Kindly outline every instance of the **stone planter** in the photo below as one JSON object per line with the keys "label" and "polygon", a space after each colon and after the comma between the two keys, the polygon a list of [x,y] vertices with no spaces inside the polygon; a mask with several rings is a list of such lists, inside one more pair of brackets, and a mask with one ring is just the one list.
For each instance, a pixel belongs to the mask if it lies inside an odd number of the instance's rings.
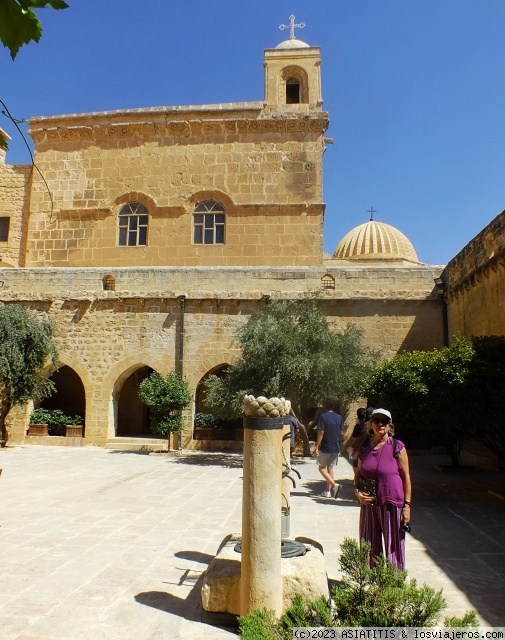
{"label": "stone planter", "polygon": [[65,432],[66,437],[81,437],[83,436],[83,432],[84,426],[82,425],[66,425],[66,434]]}
{"label": "stone planter", "polygon": [[215,438],[216,430],[211,428],[195,428],[194,431],[193,438],[196,440],[214,440]]}
{"label": "stone planter", "polygon": [[48,434],[48,425],[46,424],[29,424],[28,431],[28,435],[31,436],[47,436]]}

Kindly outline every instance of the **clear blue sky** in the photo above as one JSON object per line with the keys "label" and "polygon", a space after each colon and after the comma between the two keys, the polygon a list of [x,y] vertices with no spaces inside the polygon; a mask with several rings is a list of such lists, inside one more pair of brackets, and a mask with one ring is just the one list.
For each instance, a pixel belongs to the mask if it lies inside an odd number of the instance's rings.
{"label": "clear blue sky", "polygon": [[[324,233],[324,250],[331,254],[339,240],[352,228],[368,220],[370,206],[377,210],[374,218],[399,228],[413,243],[422,262],[444,264],[505,207],[505,0],[257,0],[248,3],[235,0],[170,2],[166,0],[66,0],[71,7],[64,11],[44,10],[37,12],[45,29],[40,43],[23,47],[13,63],[6,49],[0,48],[0,96],[16,118],[128,108],[263,100],[263,49],[274,47],[289,34],[277,28],[292,13],[307,26],[296,35],[311,45],[321,47],[324,108],[331,115],[328,136],[334,138],[324,157],[324,199],[327,205]],[[8,163],[28,163],[29,157],[11,122],[1,116],[0,124],[13,138],[7,158]]]}

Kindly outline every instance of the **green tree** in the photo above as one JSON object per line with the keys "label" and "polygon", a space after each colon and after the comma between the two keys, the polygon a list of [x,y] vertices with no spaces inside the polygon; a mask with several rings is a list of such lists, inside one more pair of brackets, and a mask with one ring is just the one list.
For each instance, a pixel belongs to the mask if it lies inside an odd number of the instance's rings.
{"label": "green tree", "polygon": [[453,463],[458,464],[462,440],[470,434],[474,426],[468,411],[468,373],[473,354],[472,343],[462,338],[456,338],[452,345],[441,350],[405,352],[398,354],[375,369],[368,380],[365,392],[370,404],[389,408],[393,415],[393,421],[400,431],[431,438],[432,442],[447,446],[451,453]]}
{"label": "green tree", "polygon": [[20,47],[33,41],[38,43],[42,34],[42,26],[35,13],[34,9],[46,8],[48,6],[56,10],[68,8],[68,5],[62,0],[2,0],[0,3],[0,40],[5,47],[9,49],[12,59],[16,57]]}
{"label": "green tree", "polygon": [[176,372],[172,371],[163,378],[159,373],[154,372],[140,383],[139,390],[139,396],[142,402],[148,406],[151,412],[150,418],[152,431],[159,434],[167,435],[168,440],[171,433],[180,434],[183,427],[183,419],[180,412],[191,403],[192,395],[187,382]]}
{"label": "green tree", "polygon": [[[239,417],[242,413],[242,401],[245,394],[252,394],[256,396],[283,397],[290,400],[295,413],[300,421],[302,408],[319,407],[325,397],[337,397],[342,402],[348,402],[361,397],[365,379],[377,361],[379,355],[363,345],[363,329],[350,324],[340,333],[333,332],[316,299],[308,297],[298,301],[273,301],[251,316],[247,323],[237,330],[236,339],[242,350],[241,356],[230,366],[222,377],[209,376],[205,402],[220,418],[227,419]],[[301,424],[300,432],[304,441],[304,454],[309,455],[309,442],[305,427]]]}
{"label": "green tree", "polygon": [[[42,26],[33,10],[43,8],[49,6],[57,10],[68,8],[68,5],[62,0],[0,0],[0,41],[5,47],[9,49],[12,59],[14,60],[21,46],[32,41],[38,42],[42,34]],[[0,149],[8,150],[8,141],[0,131]],[[8,110],[2,101],[3,106]]]}
{"label": "green tree", "polygon": [[7,436],[5,421],[13,405],[22,405],[33,399],[42,399],[52,394],[55,389],[54,384],[44,375],[57,369],[57,350],[53,338],[53,325],[51,321],[31,316],[23,306],[0,303],[0,446],[5,446]]}

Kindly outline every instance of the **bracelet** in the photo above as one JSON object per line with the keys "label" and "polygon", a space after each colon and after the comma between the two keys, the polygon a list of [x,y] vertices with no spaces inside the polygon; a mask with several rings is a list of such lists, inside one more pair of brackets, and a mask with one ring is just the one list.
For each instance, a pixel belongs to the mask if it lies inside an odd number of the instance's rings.
{"label": "bracelet", "polygon": [[404,507],[407,506],[411,506],[411,502],[407,500],[405,500],[404,503]]}

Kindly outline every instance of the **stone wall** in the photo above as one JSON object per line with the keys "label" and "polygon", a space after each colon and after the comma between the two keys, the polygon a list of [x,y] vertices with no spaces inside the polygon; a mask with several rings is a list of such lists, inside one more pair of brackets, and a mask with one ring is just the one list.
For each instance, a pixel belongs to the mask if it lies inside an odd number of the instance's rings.
{"label": "stone wall", "polygon": [[[314,265],[322,263],[322,171],[323,135],[328,125],[327,114],[320,112],[301,115],[269,117],[258,102],[232,105],[141,110],[32,119],[30,133],[35,142],[36,163],[47,183],[49,191],[39,174],[34,176],[27,244],[26,266],[141,266],[164,265],[188,266],[207,265]],[[224,244],[193,244],[193,211],[197,203],[213,198],[225,206],[226,214],[226,240]],[[129,201],[140,201],[149,211],[148,246],[118,247],[118,211]]]}
{"label": "stone wall", "polygon": [[458,333],[469,339],[472,335],[505,335],[505,212],[502,212],[449,262],[444,273],[447,295],[449,338]]}
{"label": "stone wall", "polygon": [[24,265],[24,253],[26,234],[26,228],[28,221],[29,195],[32,175],[32,165],[20,165],[14,166],[4,164],[5,155],[2,151],[0,155],[0,217],[9,217],[9,226],[8,239],[0,242],[0,267],[15,267]]}
{"label": "stone wall", "polygon": [[[55,322],[61,363],[76,371],[84,386],[86,403],[85,442],[101,446],[116,435],[119,398],[126,381],[133,372],[147,366],[163,374],[178,367],[178,340],[181,317],[181,295],[185,295],[183,362],[183,370],[193,392],[207,373],[231,361],[238,352],[233,340],[237,328],[246,321],[252,312],[265,304],[264,296],[275,298],[297,298],[320,287],[325,268],[160,268],[118,268],[112,271],[115,278],[115,291],[104,291],[102,278],[110,272],[105,269],[38,268],[0,269],[0,278],[5,284],[0,290],[0,301],[23,304],[38,314],[51,317]],[[430,267],[420,266],[408,268],[353,267],[331,270],[337,287],[321,292],[321,306],[336,330],[343,329],[349,321],[364,327],[366,344],[381,351],[384,357],[390,357],[399,350],[431,348],[443,345],[442,303],[433,290],[433,280],[440,272]],[[23,442],[28,418],[25,410],[13,414],[9,427],[11,442]],[[190,446],[193,413],[192,409],[187,415],[184,445]],[[404,291],[405,297],[399,298],[397,291]]]}

